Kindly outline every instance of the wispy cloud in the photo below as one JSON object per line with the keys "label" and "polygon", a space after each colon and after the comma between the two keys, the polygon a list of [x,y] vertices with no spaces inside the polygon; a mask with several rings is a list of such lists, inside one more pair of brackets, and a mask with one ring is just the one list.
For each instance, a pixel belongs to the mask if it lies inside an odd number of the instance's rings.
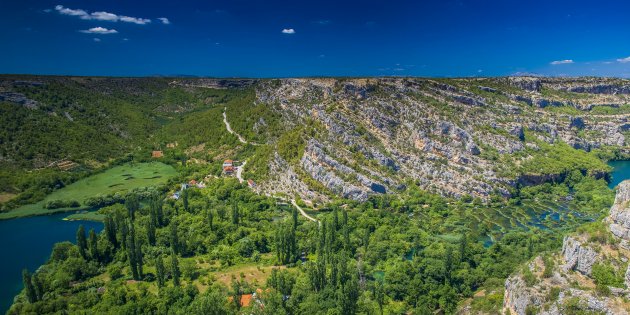
{"label": "wispy cloud", "polygon": [[324,19],[322,20],[318,20],[314,23],[318,24],[323,25],[328,25],[332,23],[332,22],[333,21]]}
{"label": "wispy cloud", "polygon": [[285,34],[294,34],[297,32],[292,28],[286,28],[282,30],[282,33]]}
{"label": "wispy cloud", "polygon": [[93,41],[96,42],[101,42],[101,39],[99,38],[93,38]]}
{"label": "wispy cloud", "polygon": [[84,16],[89,16],[89,15],[85,10],[79,9],[74,9],[66,8],[61,5],[58,5],[54,8],[61,14],[66,15],[83,17]]}
{"label": "wispy cloud", "polygon": [[90,34],[112,34],[119,33],[114,29],[109,29],[101,27],[95,27],[87,30],[82,30],[79,32]]}
{"label": "wispy cloud", "polygon": [[167,24],[171,24],[171,23],[168,18],[164,17],[161,17],[157,19],[159,20],[164,24],[169,25]]}
{"label": "wispy cloud", "polygon": [[98,11],[90,13],[82,9],[73,9],[67,8],[61,5],[56,5],[55,9],[59,14],[71,16],[75,16],[85,20],[94,20],[103,21],[118,22],[118,21],[143,25],[151,23],[150,19],[141,18],[133,17],[122,15],[118,15],[113,13],[102,11]]}
{"label": "wispy cloud", "polygon": [[626,63],[630,62],[630,55],[629,57],[617,59],[618,62],[622,63]]}
{"label": "wispy cloud", "polygon": [[566,60],[561,60],[553,61],[549,64],[553,65],[569,64],[573,64],[575,62],[571,59],[564,59]]}

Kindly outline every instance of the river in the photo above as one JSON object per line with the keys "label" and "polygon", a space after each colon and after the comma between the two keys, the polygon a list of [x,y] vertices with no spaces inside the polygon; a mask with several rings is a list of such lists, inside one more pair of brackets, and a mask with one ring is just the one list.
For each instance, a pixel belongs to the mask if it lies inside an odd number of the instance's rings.
{"label": "river", "polygon": [[619,183],[626,179],[630,179],[630,161],[625,160],[621,161],[612,161],[608,163],[613,168],[612,177],[609,187],[612,188],[616,187]]}
{"label": "river", "polygon": [[69,215],[69,212],[55,215],[31,217],[7,220],[0,220],[0,239],[2,243],[2,253],[0,263],[0,313],[6,312],[12,303],[14,296],[18,294],[22,288],[21,272],[23,268],[27,268],[30,272],[34,272],[38,267],[46,262],[55,243],[63,241],[70,241],[75,242],[77,228],[83,223],[87,233],[92,228],[99,232],[103,227],[102,223],[82,221],[64,221],[63,218]]}

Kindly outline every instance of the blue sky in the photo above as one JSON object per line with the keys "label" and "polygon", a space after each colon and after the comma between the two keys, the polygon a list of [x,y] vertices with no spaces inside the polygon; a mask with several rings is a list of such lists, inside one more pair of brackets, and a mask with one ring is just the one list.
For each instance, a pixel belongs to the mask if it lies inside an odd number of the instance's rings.
{"label": "blue sky", "polygon": [[159,1],[57,1],[7,1],[0,3],[0,73],[138,76],[157,75],[187,75],[233,77],[364,76],[491,76],[531,73],[546,75],[630,76],[630,1],[523,1],[508,0],[448,1],[275,1]]}

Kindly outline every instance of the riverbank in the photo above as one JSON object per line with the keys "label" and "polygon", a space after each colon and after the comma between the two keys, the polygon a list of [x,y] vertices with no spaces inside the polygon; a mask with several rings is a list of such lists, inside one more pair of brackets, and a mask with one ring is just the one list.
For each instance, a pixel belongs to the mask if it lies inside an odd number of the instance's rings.
{"label": "riverbank", "polygon": [[[176,175],[176,171],[172,166],[157,162],[146,163],[127,164],[114,167],[103,172],[80,180],[67,186],[53,192],[37,203],[22,206],[16,209],[6,212],[0,214],[0,220],[13,219],[23,217],[29,217],[43,215],[52,215],[64,212],[83,211],[90,209],[84,202],[89,198],[101,195],[110,195],[125,192],[136,188],[161,185],[167,183],[169,179]],[[81,207],[69,208],[46,209],[46,203],[53,201],[60,201],[66,202],[75,201],[81,204]]]}
{"label": "riverbank", "polygon": [[0,261],[0,298],[0,313],[6,312],[12,303],[13,299],[22,289],[21,271],[26,267],[31,273],[46,262],[55,243],[66,241],[75,242],[75,236],[79,225],[83,225],[88,232],[91,228],[98,232],[104,227],[100,222],[84,221],[63,221],[67,213],[59,213],[45,216],[38,216],[0,221],[0,238],[2,242],[1,248],[3,253],[6,253]]}

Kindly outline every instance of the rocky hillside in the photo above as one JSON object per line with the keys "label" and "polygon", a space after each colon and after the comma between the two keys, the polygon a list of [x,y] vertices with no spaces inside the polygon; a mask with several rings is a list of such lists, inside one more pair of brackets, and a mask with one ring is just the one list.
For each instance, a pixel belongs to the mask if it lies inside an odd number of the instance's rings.
{"label": "rocky hillside", "polygon": [[[262,80],[190,78],[106,78],[8,76],[0,78],[0,110],[4,119],[0,134],[0,164],[13,165],[18,161],[23,169],[43,168],[65,158],[83,166],[98,165],[132,152],[137,156],[149,156],[151,150],[164,150],[167,156],[179,158],[184,154],[194,161],[219,165],[224,158],[248,160],[244,175],[255,180],[260,193],[281,193],[316,200],[328,200],[335,196],[365,201],[371,194],[398,192],[413,182],[428,191],[456,197],[467,195],[488,199],[493,195],[508,197],[518,186],[561,180],[571,171],[576,169],[597,177],[606,177],[607,167],[598,159],[598,155],[625,152],[630,124],[630,80],[598,78],[547,78],[525,77],[441,79],[407,78],[320,78]],[[256,145],[244,145],[224,128],[222,113],[225,109],[233,130]],[[25,186],[13,180],[6,187]],[[169,143],[179,143],[178,147],[167,147]]]}
{"label": "rocky hillside", "polygon": [[562,252],[538,257],[523,268],[522,272],[507,279],[505,283],[504,310],[510,314],[581,314],[586,312],[601,314],[628,314],[630,309],[630,267],[628,263],[630,256],[630,181],[624,181],[619,185],[615,202],[608,217],[604,221],[582,229],[578,234],[564,237]]}
{"label": "rocky hillside", "polygon": [[[452,196],[471,195],[486,198],[493,192],[505,196],[518,184],[536,184],[552,179],[561,179],[566,170],[551,166],[547,169],[531,166],[533,158],[554,158],[540,145],[563,142],[578,150],[589,151],[600,148],[625,148],[629,114],[630,82],[616,79],[566,79],[524,77],[455,79],[386,78],[370,79],[287,79],[257,82],[255,104],[264,104],[270,110],[281,115],[285,130],[299,131],[303,143],[295,161],[290,161],[275,153],[270,157],[270,179],[259,186],[261,190],[315,197],[330,194],[361,200],[372,194],[399,190],[410,180],[429,190]],[[258,120],[251,128],[265,124],[265,120]],[[322,185],[308,185],[310,177]]]}

